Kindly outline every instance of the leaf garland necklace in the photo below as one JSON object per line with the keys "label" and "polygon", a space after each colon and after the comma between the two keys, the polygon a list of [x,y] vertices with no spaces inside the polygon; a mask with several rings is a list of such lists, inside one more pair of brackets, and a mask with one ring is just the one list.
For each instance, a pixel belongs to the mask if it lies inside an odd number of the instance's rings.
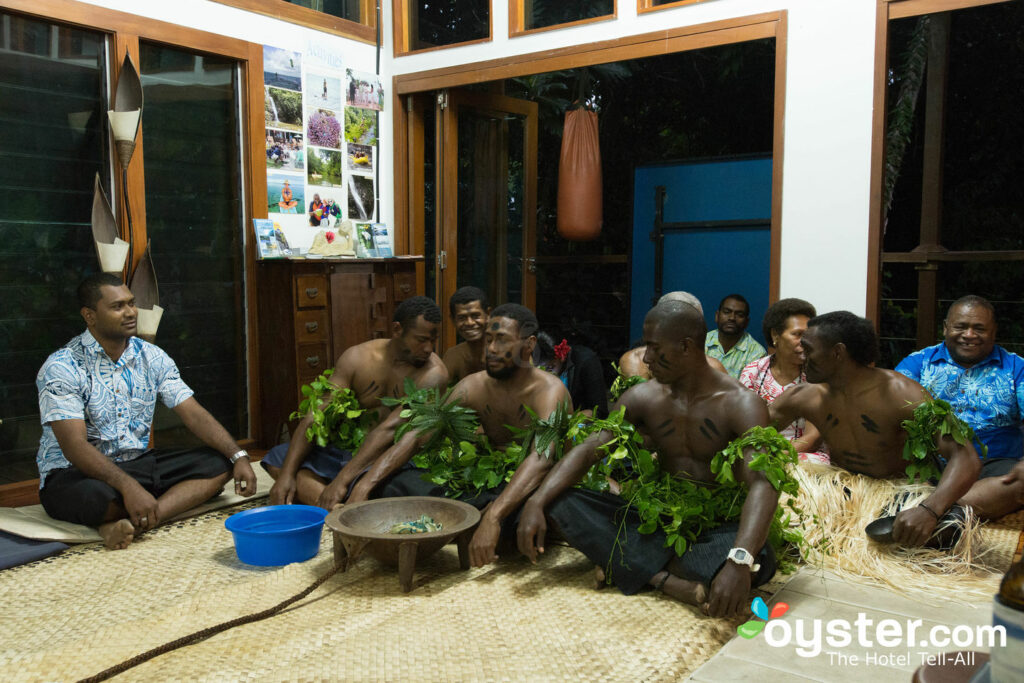
{"label": "leaf garland necklace", "polygon": [[333,373],[334,369],[327,369],[309,384],[302,386],[301,391],[305,398],[300,402],[298,409],[290,415],[288,419],[301,419],[311,413],[313,419],[305,433],[307,440],[321,447],[332,446],[339,449],[355,452],[362,444],[366,435],[377,423],[377,410],[369,411],[361,407],[355,394],[350,388],[342,388],[330,382],[329,378]]}
{"label": "leaf garland necklace", "polygon": [[964,421],[957,416],[949,403],[942,399],[928,398],[914,409],[912,419],[904,420],[901,425],[907,435],[902,454],[903,459],[908,461],[906,468],[907,477],[912,483],[918,481],[927,482],[940,478],[940,457],[936,436],[949,436],[960,445],[975,444],[982,458],[987,456],[988,448],[978,440],[973,429]]}
{"label": "leaf garland necklace", "polygon": [[624,419],[624,406],[603,420],[593,419],[587,426],[568,432],[573,440],[602,431],[612,436],[597,448],[605,457],[591,468],[583,483],[584,487],[599,490],[608,490],[607,479],[613,477],[621,481],[621,496],[640,517],[639,533],[651,534],[660,529],[666,536],[665,545],[681,556],[701,534],[725,523],[739,519],[747,493],[746,487],[734,478],[733,467],[744,459],[744,450],[750,447],[754,452],[748,465],[751,470],[762,472],[775,490],[784,495],[776,509],[769,530],[768,541],[776,551],[781,570],[792,569],[800,547],[807,545],[799,528],[803,526],[804,512],[795,504],[799,485],[788,469],[797,463],[797,454],[791,443],[771,427],[753,427],[714,456],[711,465],[717,486],[664,472],[653,454],[643,446],[643,437],[635,427]]}

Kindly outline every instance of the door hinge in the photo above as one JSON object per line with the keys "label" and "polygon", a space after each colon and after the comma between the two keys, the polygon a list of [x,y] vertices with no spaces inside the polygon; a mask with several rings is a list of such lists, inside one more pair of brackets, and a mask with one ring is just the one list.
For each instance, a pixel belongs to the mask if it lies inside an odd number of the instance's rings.
{"label": "door hinge", "polygon": [[442,250],[437,256],[437,265],[440,270],[445,270],[447,267],[447,255],[446,251]]}
{"label": "door hinge", "polygon": [[448,104],[448,90],[443,90],[437,93],[437,105],[442,109],[447,108]]}

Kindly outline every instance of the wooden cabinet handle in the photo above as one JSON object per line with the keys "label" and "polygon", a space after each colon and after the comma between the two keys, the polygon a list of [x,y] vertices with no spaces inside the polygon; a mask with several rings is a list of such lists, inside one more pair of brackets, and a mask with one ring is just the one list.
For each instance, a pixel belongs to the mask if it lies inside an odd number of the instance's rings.
{"label": "wooden cabinet handle", "polygon": [[305,358],[307,365],[314,368],[319,366],[320,362],[320,359],[318,355],[308,356]]}
{"label": "wooden cabinet handle", "polygon": [[308,298],[314,299],[318,296],[319,292],[318,288],[314,287],[305,288],[305,292]]}
{"label": "wooden cabinet handle", "polygon": [[306,329],[308,333],[315,333],[318,329],[318,322],[312,321],[305,324]]}
{"label": "wooden cabinet handle", "polygon": [[402,293],[407,294],[411,290],[412,286],[412,285],[408,283],[404,283],[399,285],[399,288]]}

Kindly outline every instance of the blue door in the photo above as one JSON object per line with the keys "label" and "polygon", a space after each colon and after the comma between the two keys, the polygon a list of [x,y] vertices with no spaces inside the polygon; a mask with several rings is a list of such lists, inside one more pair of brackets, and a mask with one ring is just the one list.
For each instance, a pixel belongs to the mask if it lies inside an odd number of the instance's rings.
{"label": "blue door", "polygon": [[[644,316],[660,294],[676,290],[690,291],[701,300],[709,330],[715,328],[714,314],[720,300],[730,294],[741,293],[751,304],[751,321],[748,331],[764,345],[760,323],[768,303],[769,289],[772,162],[770,157],[740,158],[637,167],[634,178],[634,216],[631,273],[630,337],[633,342],[641,339]],[[652,237],[655,228],[659,188],[664,188],[661,202],[663,227],[661,266],[656,265],[656,244]],[[660,269],[661,287],[656,288],[656,274]]]}

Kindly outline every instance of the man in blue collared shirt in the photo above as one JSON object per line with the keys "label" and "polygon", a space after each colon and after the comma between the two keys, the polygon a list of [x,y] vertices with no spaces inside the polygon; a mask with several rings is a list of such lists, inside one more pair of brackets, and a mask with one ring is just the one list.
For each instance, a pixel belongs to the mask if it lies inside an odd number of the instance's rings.
{"label": "man in blue collared shirt", "polygon": [[960,298],[951,305],[943,324],[944,342],[913,353],[899,363],[895,370],[921,383],[933,397],[949,401],[957,415],[973,428],[979,441],[987,447],[979,480],[963,498],[964,503],[972,505],[980,516],[990,518],[999,517],[1020,507],[1024,484],[1020,463],[1024,449],[1022,422],[1024,415],[1024,359],[994,344],[997,327],[993,305],[984,298],[972,295]]}
{"label": "man in blue collared shirt", "polygon": [[[137,317],[134,297],[119,277],[101,273],[85,278],[77,292],[87,330],[50,356],[37,374],[42,434],[37,460],[40,473],[40,500],[48,514],[57,519],[98,527],[109,549],[127,548],[135,536],[216,495],[233,475],[236,492],[252,496],[257,484],[246,454],[220,424],[193,398],[191,389],[182,381],[175,363],[161,349],[135,336]],[[185,426],[209,448],[149,450],[150,432],[157,397],[181,418]]]}

